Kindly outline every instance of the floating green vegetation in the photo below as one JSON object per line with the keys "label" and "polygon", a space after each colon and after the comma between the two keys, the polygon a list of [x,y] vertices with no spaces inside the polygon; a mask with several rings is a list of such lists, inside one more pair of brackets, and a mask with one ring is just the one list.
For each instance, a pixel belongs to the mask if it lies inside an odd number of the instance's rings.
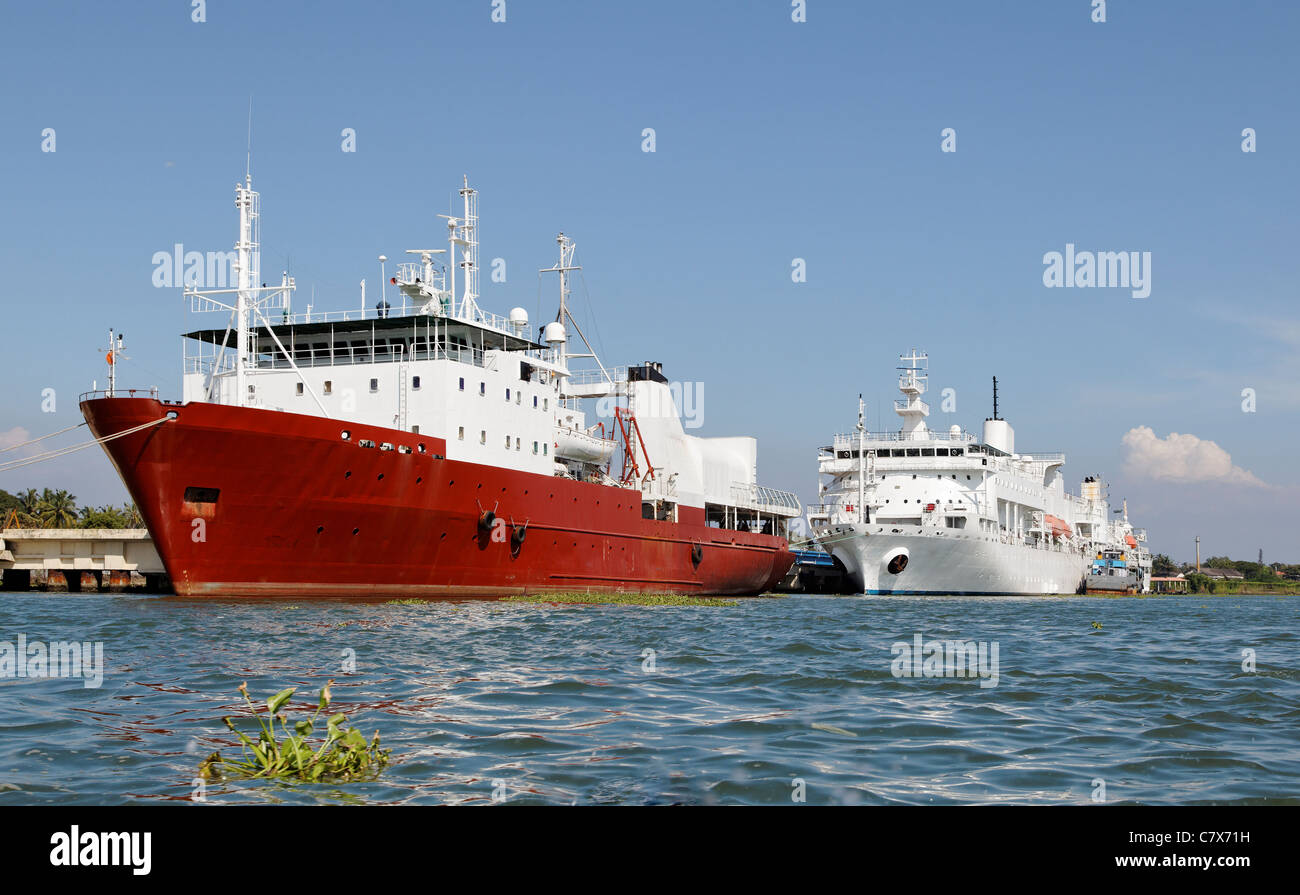
{"label": "floating green vegetation", "polygon": [[1096,630],[1103,630],[1103,626],[1100,622],[1093,621],[1091,624],[1092,628]]}
{"label": "floating green vegetation", "polygon": [[[332,679],[320,691],[317,710],[311,717],[293,723],[291,733],[288,717],[281,711],[297,688],[284,689],[266,700],[267,717],[249,698],[246,682],[238,689],[256,718],[260,729],[255,741],[236,727],[231,717],[223,717],[223,723],[242,741],[243,755],[239,760],[225,759],[216,751],[200,763],[199,774],[203,780],[218,780],[228,778],[294,780],[313,782],[346,782],[374,777],[389,763],[391,750],[380,749],[378,730],[369,742],[355,727],[344,728],[347,718],[342,712],[326,718],[326,736],[317,748],[308,739],[321,712],[330,705]],[[277,736],[275,725],[278,720],[283,739]]]}
{"label": "floating green vegetation", "polygon": [[417,598],[408,598],[404,599],[397,599],[386,601],[384,605],[424,605],[430,602],[426,600]]}
{"label": "floating green vegetation", "polygon": [[733,607],[738,605],[737,601],[675,594],[627,594],[564,592],[554,593],[519,595],[502,598],[503,602],[542,604],[604,604],[658,606],[690,606]]}

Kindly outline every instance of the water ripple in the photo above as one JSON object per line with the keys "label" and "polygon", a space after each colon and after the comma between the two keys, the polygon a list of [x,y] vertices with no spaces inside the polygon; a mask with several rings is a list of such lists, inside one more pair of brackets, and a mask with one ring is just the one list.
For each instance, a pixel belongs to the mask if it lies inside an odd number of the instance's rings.
{"label": "water ripple", "polygon": [[[1087,803],[1101,780],[1109,802],[1300,803],[1300,760],[1293,749],[1300,722],[1295,599],[889,598],[798,597],[743,602],[734,608],[668,608],[452,603],[396,606],[372,602],[210,602],[161,598],[5,594],[0,605],[1,639],[103,641],[106,674],[99,690],[63,679],[0,679],[0,804],[189,801],[198,760],[216,749],[234,750],[220,717],[244,711],[236,689],[243,680],[259,696],[297,685],[291,712],[309,711],[317,688],[333,677],[335,705],[366,733],[379,729],[396,762],[377,780],[344,786],[230,783],[207,788],[207,801],[235,803],[491,803],[502,794],[511,802],[625,804],[790,804],[794,798],[833,804]],[[961,678],[894,677],[895,643],[910,645],[915,637],[997,643],[997,686]],[[1255,650],[1255,669],[1243,666],[1246,649]]]}

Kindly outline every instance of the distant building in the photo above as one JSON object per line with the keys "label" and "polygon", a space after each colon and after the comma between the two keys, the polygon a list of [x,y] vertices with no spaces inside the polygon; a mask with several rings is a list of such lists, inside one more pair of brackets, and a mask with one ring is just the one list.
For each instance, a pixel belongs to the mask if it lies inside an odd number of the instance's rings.
{"label": "distant building", "polygon": [[1246,575],[1234,569],[1215,568],[1203,567],[1199,573],[1211,579],[1226,580],[1244,580]]}
{"label": "distant building", "polygon": [[1184,594],[1189,592],[1189,582],[1181,573],[1175,576],[1154,576],[1150,578],[1152,593]]}

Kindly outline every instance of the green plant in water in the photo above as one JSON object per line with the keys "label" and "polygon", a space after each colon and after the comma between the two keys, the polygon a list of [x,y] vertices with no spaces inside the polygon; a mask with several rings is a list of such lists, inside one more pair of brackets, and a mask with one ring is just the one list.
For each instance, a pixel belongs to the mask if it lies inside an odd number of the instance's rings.
{"label": "green plant in water", "polygon": [[429,601],[417,598],[408,598],[404,599],[397,599],[386,601],[385,605],[423,605],[428,603]]}
{"label": "green plant in water", "polygon": [[[267,716],[249,697],[246,682],[238,690],[258,721],[259,731],[255,740],[238,729],[231,717],[223,717],[223,723],[241,740],[243,755],[239,760],[225,759],[216,751],[199,765],[199,776],[205,780],[219,780],[227,777],[255,779],[299,780],[313,782],[346,782],[376,776],[390,761],[391,750],[380,749],[378,730],[369,742],[355,727],[344,728],[347,718],[342,712],[327,717],[325,740],[316,748],[307,739],[314,732],[316,720],[331,702],[330,681],[320,691],[317,709],[310,718],[293,722],[291,733],[289,720],[282,710],[297,688],[284,689],[266,700]],[[280,726],[280,736],[276,731],[277,720]]]}

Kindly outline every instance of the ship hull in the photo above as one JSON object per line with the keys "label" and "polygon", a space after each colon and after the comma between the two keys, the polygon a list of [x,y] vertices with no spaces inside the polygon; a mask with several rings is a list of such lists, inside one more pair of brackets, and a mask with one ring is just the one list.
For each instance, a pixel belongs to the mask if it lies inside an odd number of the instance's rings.
{"label": "ship hull", "polygon": [[[132,397],[91,399],[80,406],[98,439],[171,416],[168,420],[103,444],[142,514],[176,592],[185,596],[246,597],[351,596],[449,598],[486,597],[553,592],[591,592],[744,595],[768,591],[782,578],[794,559],[784,538],[706,526],[702,508],[679,507],[678,522],[642,519],[639,491],[447,459],[443,439],[285,412],[202,403],[177,404]],[[484,526],[483,511],[495,511],[495,522]]]}
{"label": "ship hull", "polygon": [[[961,536],[947,529],[940,534],[913,526],[883,526],[854,524],[835,524],[820,531],[817,538],[826,550],[841,561],[856,592],[871,594],[1010,595],[1079,594],[1086,573],[1088,558],[1079,552],[1041,549],[1004,543],[978,535]],[[896,574],[890,571],[891,560],[900,555],[906,556],[906,564]]]}

